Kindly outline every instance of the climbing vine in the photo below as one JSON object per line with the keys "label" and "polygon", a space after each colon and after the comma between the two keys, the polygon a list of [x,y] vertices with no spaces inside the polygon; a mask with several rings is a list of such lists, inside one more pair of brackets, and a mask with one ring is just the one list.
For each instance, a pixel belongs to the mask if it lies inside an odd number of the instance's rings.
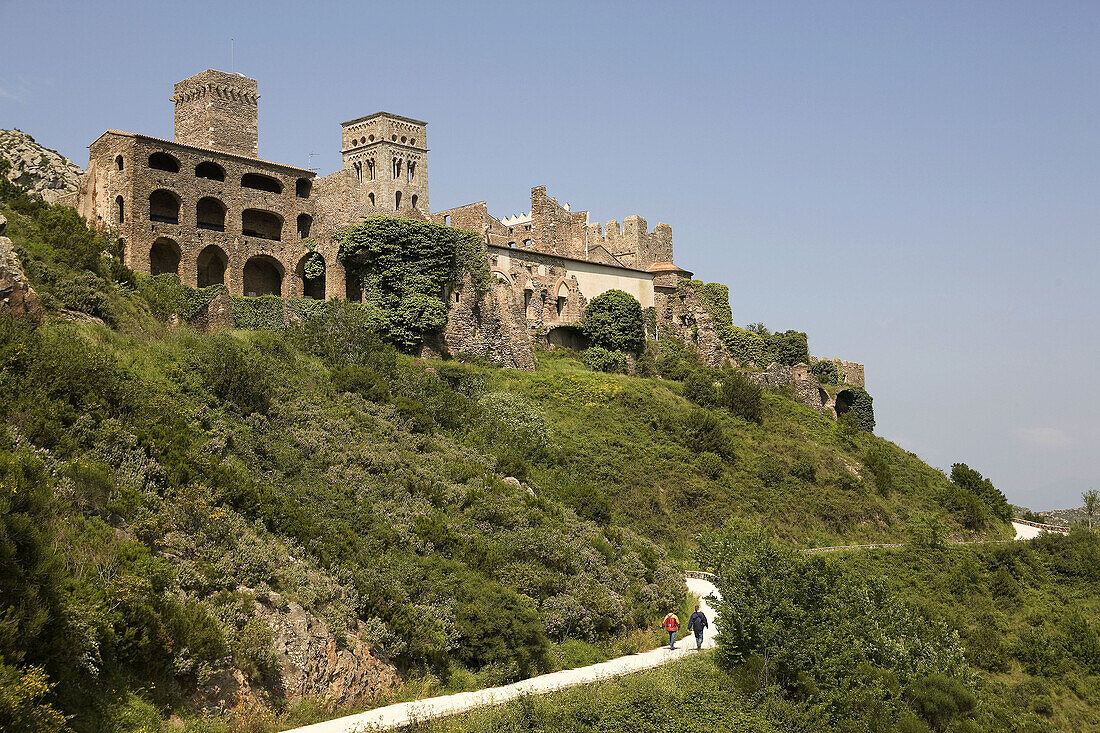
{"label": "climbing vine", "polygon": [[307,257],[303,265],[303,275],[305,280],[315,280],[324,276],[326,271],[323,257],[318,252],[312,252]]}
{"label": "climbing vine", "polygon": [[448,305],[444,300],[446,288],[458,286],[468,275],[477,296],[487,291],[490,283],[489,267],[483,243],[475,233],[418,220],[373,216],[360,223],[338,231],[335,236],[340,245],[338,259],[343,263],[349,280],[361,289],[364,303],[377,321],[381,334],[397,346],[410,350],[421,343],[425,335],[440,332],[447,323]]}

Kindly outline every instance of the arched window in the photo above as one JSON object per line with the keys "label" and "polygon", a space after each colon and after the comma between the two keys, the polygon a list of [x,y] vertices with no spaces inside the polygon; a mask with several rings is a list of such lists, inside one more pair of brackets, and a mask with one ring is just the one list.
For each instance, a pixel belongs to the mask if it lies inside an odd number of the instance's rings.
{"label": "arched window", "polygon": [[242,213],[242,235],[278,241],[281,237],[283,218],[274,212],[256,209],[245,209]]}
{"label": "arched window", "polygon": [[369,180],[375,180],[375,162],[373,158],[369,158],[366,162],[367,164],[368,176]]}
{"label": "arched window", "polygon": [[170,273],[178,273],[181,253],[180,246],[172,239],[162,237],[155,240],[150,250],[150,275],[156,275]]}
{"label": "arched window", "polygon": [[514,241],[509,241],[506,245],[510,248],[515,248],[516,244]]}
{"label": "arched window", "polygon": [[225,273],[228,266],[228,256],[222,248],[216,245],[208,245],[200,253],[197,259],[197,287],[202,288],[225,283]]}
{"label": "arched window", "polygon": [[178,173],[180,169],[179,161],[174,157],[164,152],[156,152],[151,154],[148,160],[149,168],[159,170],[175,173]]}
{"label": "arched window", "polygon": [[249,297],[257,297],[265,295],[282,296],[282,283],[284,270],[281,264],[274,258],[266,255],[252,256],[246,263],[243,272],[243,282],[245,295]]}
{"label": "arched window", "polygon": [[124,160],[122,155],[118,155],[115,160],[116,165],[118,170],[120,171],[124,169]]}
{"label": "arched window", "polygon": [[375,206],[375,194],[371,191],[368,195],[368,199],[371,206]]}
{"label": "arched window", "polygon": [[411,197],[411,207],[414,209],[418,208],[417,207],[418,199],[418,195],[414,194]]}
{"label": "arched window", "polygon": [[310,236],[310,232],[313,221],[313,217],[308,214],[303,213],[298,215],[297,220],[297,231],[299,239],[305,239]]}
{"label": "arched window", "polygon": [[362,163],[359,161],[355,161],[353,164],[353,169],[355,172],[357,182],[363,182]]}
{"label": "arched window", "polygon": [[326,264],[323,256],[317,252],[310,252],[303,256],[297,264],[296,273],[301,284],[301,292],[303,297],[321,300],[325,299],[325,292]]}
{"label": "arched window", "polygon": [[224,232],[225,228],[226,207],[219,199],[212,197],[204,197],[197,202],[196,211],[196,226],[201,229]]}
{"label": "arched window", "polygon": [[402,165],[403,161],[398,158],[393,158],[393,180],[399,180],[401,176],[402,169]]}
{"label": "arched window", "polygon": [[448,215],[444,215],[444,226],[451,226],[451,215],[447,214]]}
{"label": "arched window", "polygon": [[567,300],[569,295],[569,287],[563,282],[561,282],[557,290],[556,307],[556,313],[559,318],[562,316],[566,309]]}
{"label": "arched window", "polygon": [[283,190],[282,184],[276,179],[265,175],[254,173],[248,173],[243,175],[240,186],[278,194],[281,194]]}
{"label": "arched window", "polygon": [[120,224],[125,222],[124,204],[124,200],[121,195],[116,197],[116,204],[118,213],[117,218],[118,223]]}
{"label": "arched window", "polygon": [[395,209],[400,209],[401,203],[401,199],[402,195],[401,191],[396,191],[395,196]]}
{"label": "arched window", "polygon": [[149,217],[151,221],[164,223],[179,224],[180,199],[175,193],[165,189],[158,189],[151,194],[149,200]]}
{"label": "arched window", "polygon": [[412,182],[414,179],[416,164],[414,161],[410,161],[406,166],[407,170],[407,178],[409,182]]}
{"label": "arched window", "polygon": [[309,198],[311,192],[312,182],[309,178],[299,178],[296,182],[296,196],[299,198]]}
{"label": "arched window", "polygon": [[196,166],[195,173],[196,177],[204,178],[211,180],[224,182],[225,178],[225,172],[222,166],[210,161],[205,161],[200,163]]}
{"label": "arched window", "polygon": [[531,247],[532,243],[532,240],[528,239],[524,239],[526,240],[523,240],[523,246],[527,248]]}

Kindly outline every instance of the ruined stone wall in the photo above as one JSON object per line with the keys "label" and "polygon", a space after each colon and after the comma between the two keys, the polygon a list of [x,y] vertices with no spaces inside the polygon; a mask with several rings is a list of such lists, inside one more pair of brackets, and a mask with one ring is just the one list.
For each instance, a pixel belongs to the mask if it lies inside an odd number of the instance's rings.
{"label": "ruined stone wall", "polygon": [[714,367],[723,366],[729,358],[717,327],[703,302],[692,288],[659,287],[655,289],[655,305],[658,336],[669,335],[679,340],[699,354],[705,364]]}
{"label": "ruined stone wall", "polygon": [[865,387],[865,374],[864,365],[839,359],[826,359],[814,356],[810,356],[811,364],[815,364],[820,361],[833,361],[837,366],[842,381],[847,384],[860,387]]}
{"label": "ruined stone wall", "polygon": [[505,367],[530,370],[535,366],[531,337],[523,311],[521,299],[518,303],[512,288],[506,283],[494,277],[490,290],[479,297],[474,290],[468,274],[462,283],[452,294],[447,326],[444,335],[445,348],[450,354],[463,353],[485,357]]}
{"label": "ruined stone wall", "polygon": [[181,143],[251,157],[258,157],[258,88],[256,80],[237,74],[209,69],[175,84],[173,99],[175,106],[175,140]]}

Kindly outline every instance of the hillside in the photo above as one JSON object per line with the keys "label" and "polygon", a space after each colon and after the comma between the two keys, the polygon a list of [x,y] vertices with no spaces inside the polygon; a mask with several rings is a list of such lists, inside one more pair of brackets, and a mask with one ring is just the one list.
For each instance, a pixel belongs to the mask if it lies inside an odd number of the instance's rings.
{"label": "hillside", "polygon": [[675,343],[650,344],[657,376],[643,377],[591,371],[570,351],[540,353],[535,371],[501,370],[483,362],[416,360],[378,338],[364,307],[336,302],[267,328],[200,333],[177,316],[201,295],[171,276],[139,277],[122,265],[109,235],[90,231],[72,210],[44,205],[4,180],[0,192],[7,233],[42,306],[43,320],[0,313],[0,388],[4,395],[0,447],[0,671],[6,684],[0,710],[51,729],[65,714],[74,730],[130,730],[175,716],[240,721],[322,715],[325,707],[357,707],[387,698],[401,681],[426,679],[455,688],[506,681],[650,644],[655,621],[684,602],[681,576],[698,533],[739,517],[791,543],[809,546],[900,539],[918,532],[962,538],[1010,536],[996,506],[887,441],[813,411],[782,391],[762,391],[749,418],[701,399],[692,374],[714,379]]}

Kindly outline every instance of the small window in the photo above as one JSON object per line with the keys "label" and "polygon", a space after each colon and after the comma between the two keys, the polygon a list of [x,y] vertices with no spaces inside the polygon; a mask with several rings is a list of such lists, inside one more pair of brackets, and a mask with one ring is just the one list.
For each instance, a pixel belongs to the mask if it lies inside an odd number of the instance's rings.
{"label": "small window", "polygon": [[409,182],[413,182],[414,178],[416,163],[411,161],[406,165],[407,171],[407,178]]}
{"label": "small window", "polygon": [[523,246],[529,248],[532,244],[532,240],[528,239],[524,239],[526,240],[523,240]]}
{"label": "small window", "polygon": [[241,180],[241,186],[258,190],[279,194],[281,194],[283,190],[282,184],[276,179],[268,176],[255,173],[246,173]]}
{"label": "small window", "polygon": [[368,199],[371,206],[375,206],[375,194],[372,192],[368,194]]}
{"label": "small window", "polygon": [[517,243],[513,241],[509,241],[507,246],[510,248],[515,248],[516,244]]}
{"label": "small window", "polygon": [[411,198],[411,205],[413,209],[417,209],[418,197],[415,193]]}
{"label": "small window", "polygon": [[367,163],[368,176],[369,180],[375,180],[375,162],[372,157],[366,161]]}
{"label": "small window", "polygon": [[304,213],[297,216],[297,228],[299,239],[305,239],[309,237],[313,221],[313,217]]}
{"label": "small window", "polygon": [[309,178],[299,178],[296,182],[296,196],[299,198],[309,198],[311,192],[312,182]]}
{"label": "small window", "polygon": [[120,171],[124,169],[124,160],[122,155],[118,155],[115,160],[116,165],[118,170]]}
{"label": "small window", "polygon": [[117,196],[116,199],[117,210],[118,214],[117,219],[118,223],[121,224],[125,222],[124,205],[124,200],[122,196]]}
{"label": "small window", "polygon": [[179,161],[175,157],[163,152],[157,152],[150,155],[148,162],[150,168],[174,173],[178,173],[180,169]]}
{"label": "small window", "polygon": [[368,136],[369,141],[373,142],[374,140],[375,139],[373,134],[372,134]]}
{"label": "small window", "polygon": [[196,177],[223,182],[225,181],[225,170],[219,165],[210,161],[204,161],[197,165],[195,171]]}
{"label": "small window", "polygon": [[353,169],[354,169],[357,181],[361,183],[363,180],[362,168],[362,164],[359,160],[353,163]]}
{"label": "small window", "polygon": [[400,140],[403,144],[407,142],[407,138],[404,136],[402,136]]}
{"label": "small window", "polygon": [[415,138],[411,138],[409,141],[410,146],[411,145],[415,145],[416,141],[416,139]]}
{"label": "small window", "polygon": [[451,215],[447,214],[448,215],[444,215],[444,226],[451,226]]}
{"label": "small window", "polygon": [[401,203],[402,192],[398,190],[395,194],[395,209],[400,209]]}

